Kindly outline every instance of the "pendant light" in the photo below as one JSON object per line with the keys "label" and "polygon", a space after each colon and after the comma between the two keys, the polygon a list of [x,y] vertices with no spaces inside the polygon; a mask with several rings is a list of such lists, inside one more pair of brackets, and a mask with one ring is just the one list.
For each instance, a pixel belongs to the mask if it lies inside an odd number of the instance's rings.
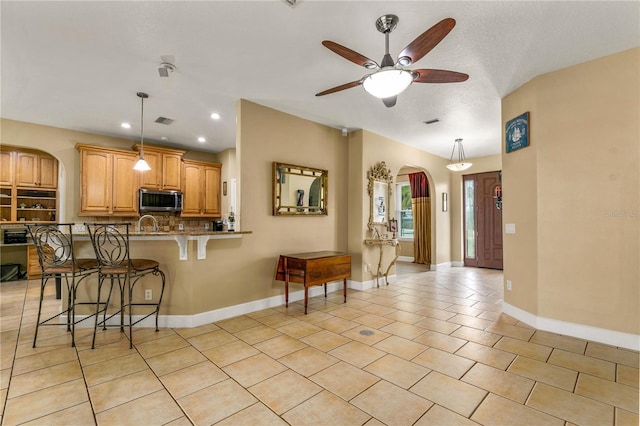
{"label": "pendant light", "polygon": [[[452,152],[450,159],[450,163],[446,167],[450,170],[456,172],[463,171],[471,167],[472,163],[465,161],[464,150],[462,144],[462,139],[459,138],[455,140]],[[458,153],[457,158],[457,162],[454,162],[454,157],[457,148]]]}
{"label": "pendant light", "polygon": [[134,166],[134,170],[141,171],[147,171],[152,170],[148,163],[144,160],[144,154],[143,150],[144,136],[143,138],[144,132],[143,122],[144,112],[144,100],[150,96],[146,93],[142,92],[137,92],[137,96],[141,98],[141,139],[139,155],[139,159]]}

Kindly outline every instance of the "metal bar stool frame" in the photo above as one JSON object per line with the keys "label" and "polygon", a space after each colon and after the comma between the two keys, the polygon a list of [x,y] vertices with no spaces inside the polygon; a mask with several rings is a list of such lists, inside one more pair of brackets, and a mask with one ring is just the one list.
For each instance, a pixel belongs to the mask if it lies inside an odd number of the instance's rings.
{"label": "metal bar stool frame", "polygon": [[[104,316],[103,321],[99,322],[96,315],[92,349],[95,345],[96,330],[100,324],[104,330],[108,327],[107,321],[116,315],[120,314],[120,330],[124,332],[125,321],[124,323],[125,309],[128,313],[128,320],[130,348],[133,348],[133,336],[132,332],[133,326],[155,314],[155,327],[158,332],[158,317],[166,283],[165,274],[160,270],[158,261],[147,259],[130,258],[129,228],[132,224],[126,223],[85,223],[94,249],[99,266],[98,292],[99,296],[104,282],[109,277],[112,288],[116,280],[120,289],[120,309],[108,316]],[[133,295],[135,287],[139,280],[148,275],[160,276],[161,280],[161,289],[158,302],[140,302],[134,301]],[[134,306],[154,306],[153,311],[134,321],[132,310]],[[125,292],[128,297],[125,302]]]}
{"label": "metal bar stool frame", "polygon": [[[41,270],[40,297],[34,338],[32,347],[35,348],[39,329],[40,326],[56,326],[67,325],[67,331],[71,333],[71,346],[75,348],[75,325],[92,317],[93,314],[76,321],[76,305],[107,305],[108,301],[101,303],[99,297],[94,301],[76,302],[77,290],[81,282],[91,275],[98,272],[98,263],[96,259],[75,259],[74,244],[72,228],[73,224],[30,224],[26,226],[32,241],[36,249]],[[41,320],[43,303],[46,286],[49,280],[58,277],[64,278],[67,291],[67,305],[65,310],[47,319]],[[66,322],[51,323],[54,319],[59,319],[64,313],[68,314]]]}

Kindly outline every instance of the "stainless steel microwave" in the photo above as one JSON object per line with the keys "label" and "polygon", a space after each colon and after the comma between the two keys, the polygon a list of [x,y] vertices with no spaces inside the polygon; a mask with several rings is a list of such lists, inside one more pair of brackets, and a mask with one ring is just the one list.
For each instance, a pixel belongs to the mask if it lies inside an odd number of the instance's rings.
{"label": "stainless steel microwave", "polygon": [[181,191],[169,190],[153,190],[140,188],[139,191],[139,213],[154,212],[181,212],[183,205],[183,194]]}

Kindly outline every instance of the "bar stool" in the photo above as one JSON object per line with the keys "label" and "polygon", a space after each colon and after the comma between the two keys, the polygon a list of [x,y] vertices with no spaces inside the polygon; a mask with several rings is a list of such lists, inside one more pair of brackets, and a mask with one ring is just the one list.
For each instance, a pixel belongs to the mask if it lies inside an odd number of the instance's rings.
{"label": "bar stool", "polygon": [[[134,325],[155,314],[155,327],[158,332],[158,315],[165,287],[165,274],[160,270],[158,261],[147,259],[130,259],[129,231],[130,223],[97,223],[95,224],[86,224],[99,266],[98,293],[99,298],[105,280],[109,278],[112,287],[116,281],[120,289],[120,310],[108,316],[104,317],[102,322],[98,321],[97,314],[94,330],[92,349],[95,345],[96,331],[99,325],[103,325],[103,331],[108,326],[107,321],[116,315],[120,314],[120,330],[124,331],[124,321],[125,311],[128,311],[128,321],[130,348],[133,348],[133,340],[132,329]],[[134,288],[141,278],[150,274],[161,277],[161,291],[157,302],[143,302],[134,300]],[[133,306],[140,307],[153,307],[152,311],[134,321],[132,310]],[[128,297],[125,301],[125,292]]]}
{"label": "bar stool", "polygon": [[[71,346],[75,347],[75,325],[93,316],[92,314],[77,321],[75,315],[77,305],[95,305],[100,306],[99,298],[93,301],[76,302],[77,290],[80,283],[92,274],[98,272],[98,262],[94,259],[76,259],[74,252],[74,246],[72,228],[72,224],[30,224],[26,226],[36,249],[41,272],[40,297],[33,345],[35,349],[39,326],[66,325],[67,331],[71,333],[72,341]],[[46,286],[49,280],[58,277],[63,277],[66,285],[67,293],[67,305],[65,310],[45,320],[41,320],[44,295]],[[66,313],[67,315],[67,322],[50,322]]]}

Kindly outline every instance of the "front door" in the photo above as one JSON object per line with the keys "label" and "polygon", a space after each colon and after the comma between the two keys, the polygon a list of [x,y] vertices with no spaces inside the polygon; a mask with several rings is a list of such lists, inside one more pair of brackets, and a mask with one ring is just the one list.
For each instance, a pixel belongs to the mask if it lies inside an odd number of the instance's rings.
{"label": "front door", "polygon": [[471,266],[498,269],[503,269],[502,213],[501,206],[497,201],[496,195],[501,193],[501,177],[499,171],[464,176],[464,262],[465,266]]}

